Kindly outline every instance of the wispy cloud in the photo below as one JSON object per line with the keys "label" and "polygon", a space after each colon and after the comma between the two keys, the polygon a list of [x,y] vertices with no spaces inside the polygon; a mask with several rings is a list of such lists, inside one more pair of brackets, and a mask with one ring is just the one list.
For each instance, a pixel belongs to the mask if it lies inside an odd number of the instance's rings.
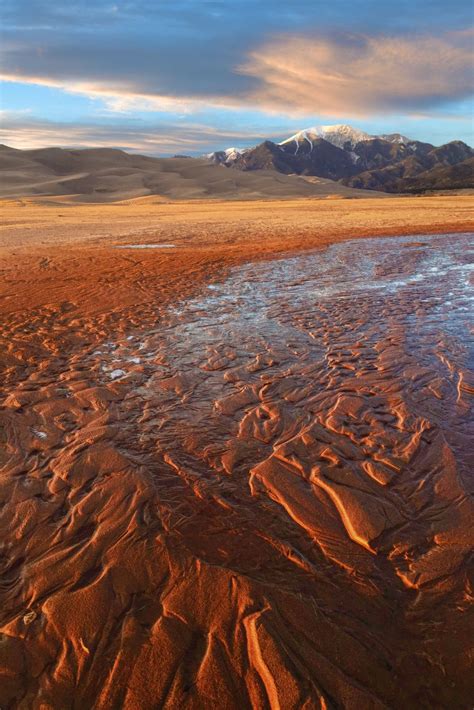
{"label": "wispy cloud", "polygon": [[52,77],[6,73],[0,73],[0,81],[11,83],[21,83],[58,89],[67,93],[85,96],[91,99],[100,100],[109,111],[115,113],[124,113],[141,111],[179,113],[193,113],[206,107],[210,104],[203,98],[188,96],[175,96],[141,92],[135,89],[131,83],[105,79],[101,82],[82,80],[57,79]]}
{"label": "wispy cloud", "polygon": [[474,92],[474,73],[472,67],[472,52],[473,30],[452,32],[439,36],[389,36],[339,35],[335,37],[281,36],[268,42],[252,52],[239,69],[242,73],[258,79],[260,85],[247,98],[263,109],[297,115],[302,114],[361,116],[398,111],[412,111],[438,107],[448,102],[465,98]]}
{"label": "wispy cloud", "polygon": [[213,126],[188,123],[184,125],[164,124],[155,127],[141,125],[135,126],[88,124],[69,124],[38,120],[26,117],[23,113],[1,111],[0,142],[12,147],[26,150],[53,146],[66,148],[95,147],[104,147],[119,148],[133,152],[138,152],[150,155],[167,155],[179,153],[192,154],[201,154],[215,149],[217,144],[227,145],[244,141],[247,145],[259,142],[264,136],[258,133],[234,130],[224,130]]}

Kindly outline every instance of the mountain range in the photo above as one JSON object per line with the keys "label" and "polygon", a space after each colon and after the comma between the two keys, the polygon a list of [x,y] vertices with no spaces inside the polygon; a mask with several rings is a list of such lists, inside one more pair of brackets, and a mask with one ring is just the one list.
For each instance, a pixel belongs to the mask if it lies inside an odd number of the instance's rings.
{"label": "mountain range", "polygon": [[80,149],[51,148],[22,150],[0,145],[0,197],[37,196],[51,196],[81,201],[114,201],[154,195],[166,199],[253,199],[293,197],[365,197],[370,189],[373,196],[388,196],[395,193],[420,193],[429,191],[474,188],[474,151],[465,143],[457,140],[438,147],[428,143],[412,140],[400,134],[373,136],[348,125],[314,127],[300,131],[278,143],[267,140],[254,147],[242,150],[235,148],[215,152],[199,158],[180,156],[169,158],[148,157],[110,148]]}
{"label": "mountain range", "polygon": [[348,125],[314,126],[300,131],[278,143],[266,140],[257,146],[241,150],[233,148],[208,154],[207,159],[213,163],[241,171],[270,170],[289,175],[315,176],[338,181],[349,187],[395,193],[417,193],[429,190],[474,188],[474,150],[463,141],[453,141],[438,147],[429,143],[413,140],[400,134],[371,135]]}

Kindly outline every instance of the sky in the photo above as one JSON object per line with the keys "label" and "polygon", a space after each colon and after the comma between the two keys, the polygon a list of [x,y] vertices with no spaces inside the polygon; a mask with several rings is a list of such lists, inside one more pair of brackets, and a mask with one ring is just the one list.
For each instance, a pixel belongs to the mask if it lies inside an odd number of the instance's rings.
{"label": "sky", "polygon": [[305,127],[345,122],[373,134],[397,132],[438,145],[458,138],[473,146],[474,80],[473,58],[474,6],[471,0],[329,0],[97,0],[79,3],[74,0],[2,0],[0,51],[0,142],[23,150],[54,145],[66,147],[116,147],[152,155],[199,155],[219,148],[251,146],[265,139],[280,140]]}

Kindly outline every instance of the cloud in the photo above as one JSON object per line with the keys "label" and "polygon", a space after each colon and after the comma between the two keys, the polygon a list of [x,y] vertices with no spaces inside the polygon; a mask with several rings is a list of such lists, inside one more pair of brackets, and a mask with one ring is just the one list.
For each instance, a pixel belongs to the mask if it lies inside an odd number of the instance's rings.
{"label": "cloud", "polygon": [[186,123],[185,125],[170,124],[150,125],[128,125],[70,124],[29,118],[22,112],[1,111],[0,143],[16,148],[26,150],[52,146],[65,148],[98,147],[120,148],[132,152],[137,152],[149,155],[200,154],[214,150],[218,144],[226,145],[238,143],[251,144],[259,142],[265,137],[261,134],[236,130],[225,130],[207,125]]}
{"label": "cloud", "polygon": [[174,0],[97,0],[92,3],[85,0],[9,0],[2,0],[2,23],[4,27],[39,29],[53,27],[62,31],[97,28],[104,34],[123,24],[130,28],[139,23],[164,27],[167,33],[190,30],[187,38],[195,38],[204,32],[219,35],[227,32],[241,41],[244,34],[255,30],[266,31],[311,27],[379,28],[383,26],[397,29],[412,30],[417,27],[438,27],[467,26],[472,20],[472,4],[467,0],[411,0],[399,0],[395,3],[382,3],[378,0],[358,0],[355,13],[354,0],[338,0],[334,2],[313,2],[309,0],[277,0],[256,2],[252,0]]}
{"label": "cloud", "polygon": [[236,28],[222,19],[219,23],[211,21],[206,8],[215,8],[215,3],[200,4],[191,2],[159,3],[120,2],[111,22],[103,14],[111,8],[100,2],[84,11],[83,3],[50,3],[22,1],[20,8],[12,7],[2,34],[0,66],[3,74],[21,82],[40,80],[42,84],[64,89],[71,87],[76,91],[89,88],[91,97],[101,93],[112,106],[112,97],[128,95],[146,107],[164,101],[181,100],[189,103],[199,100],[221,105],[220,98],[249,88],[252,79],[232,72],[254,41],[258,41],[258,33],[254,28],[240,33],[239,42],[235,42]]}
{"label": "cloud", "polygon": [[393,113],[408,113],[438,110],[446,104],[464,99],[473,93],[472,53],[473,30],[447,32],[443,35],[398,36],[342,34],[328,36],[280,35],[247,52],[246,59],[226,68],[224,62],[216,69],[205,50],[199,59],[194,58],[195,47],[187,57],[176,59],[176,49],[168,56],[166,46],[153,55],[145,48],[127,54],[127,66],[123,68],[123,52],[109,49],[107,63],[103,59],[104,48],[84,47],[77,53],[73,44],[68,50],[62,46],[49,46],[43,51],[20,44],[7,43],[1,80],[56,88],[68,93],[82,95],[98,101],[110,112],[131,113],[142,111],[193,114],[210,108],[257,110],[289,116],[363,117]]}
{"label": "cloud", "polygon": [[109,111],[116,113],[123,113],[141,111],[179,113],[186,114],[195,112],[207,107],[210,103],[203,98],[188,96],[181,96],[163,95],[152,93],[144,93],[134,88],[132,84],[125,82],[103,80],[103,82],[95,81],[58,79],[42,76],[9,74],[0,72],[0,81],[8,83],[21,83],[58,89],[67,93],[85,96],[94,100],[100,100]]}
{"label": "cloud", "polygon": [[251,52],[247,60],[239,67],[239,71],[258,80],[259,86],[246,97],[262,109],[296,115],[303,114],[358,116],[430,109],[470,96],[474,90],[474,74],[472,66],[473,29],[447,33],[441,36],[392,36],[340,35],[333,37],[311,37],[307,35],[281,36],[268,42]]}
{"label": "cloud", "polygon": [[[472,34],[452,31],[440,36],[439,24],[448,27],[469,17],[467,0],[451,0],[447,10],[445,0],[401,0],[390,7],[375,0],[360,0],[354,17],[352,0],[338,0],[334,3],[283,2],[257,3],[246,0],[176,0],[172,4],[165,0],[98,0],[84,12],[84,0],[49,2],[45,0],[5,0],[1,64],[4,80],[50,87],[68,93],[89,97],[114,113],[160,112],[190,114],[209,109],[258,110],[290,116],[361,116],[386,112],[429,111],[452,99],[463,98],[473,86],[470,59]],[[419,27],[422,21],[432,34],[408,36],[406,26]],[[342,31],[348,27],[366,27],[366,34],[349,34]],[[391,36],[382,35],[381,24],[391,28]]]}
{"label": "cloud", "polygon": [[[364,117],[362,127],[372,132],[410,131],[409,120],[419,120],[418,137],[428,139],[440,131],[444,140],[469,136],[468,122],[473,79],[471,68],[472,31],[455,31],[472,23],[472,4],[466,0],[400,0],[396,3],[365,0],[347,0],[326,3],[303,0],[260,2],[241,0],[99,0],[92,3],[81,0],[3,0],[0,72],[7,83],[2,99],[3,108],[17,108],[16,116],[3,116],[3,142],[19,147],[108,145],[151,154],[198,153],[231,146],[250,146],[265,138],[283,138],[304,126],[322,122],[349,122]],[[461,131],[444,124],[462,120]]]}

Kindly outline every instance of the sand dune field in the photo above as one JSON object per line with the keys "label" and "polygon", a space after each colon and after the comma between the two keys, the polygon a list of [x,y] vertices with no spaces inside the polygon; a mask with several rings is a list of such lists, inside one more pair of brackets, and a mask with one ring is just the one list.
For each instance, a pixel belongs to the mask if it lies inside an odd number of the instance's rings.
{"label": "sand dune field", "polygon": [[[212,164],[206,159],[180,157],[172,158],[158,158],[130,154],[116,149],[95,149],[67,150],[59,148],[49,148],[34,150],[19,150],[0,145],[0,197],[46,196],[61,197],[71,203],[105,203],[153,195],[163,201],[203,199],[250,200],[266,198],[288,199],[302,197],[326,198],[335,196],[352,198],[366,197],[367,191],[348,187],[328,179],[283,174],[269,170],[243,172]],[[374,192],[371,197],[388,197],[383,193]]]}

